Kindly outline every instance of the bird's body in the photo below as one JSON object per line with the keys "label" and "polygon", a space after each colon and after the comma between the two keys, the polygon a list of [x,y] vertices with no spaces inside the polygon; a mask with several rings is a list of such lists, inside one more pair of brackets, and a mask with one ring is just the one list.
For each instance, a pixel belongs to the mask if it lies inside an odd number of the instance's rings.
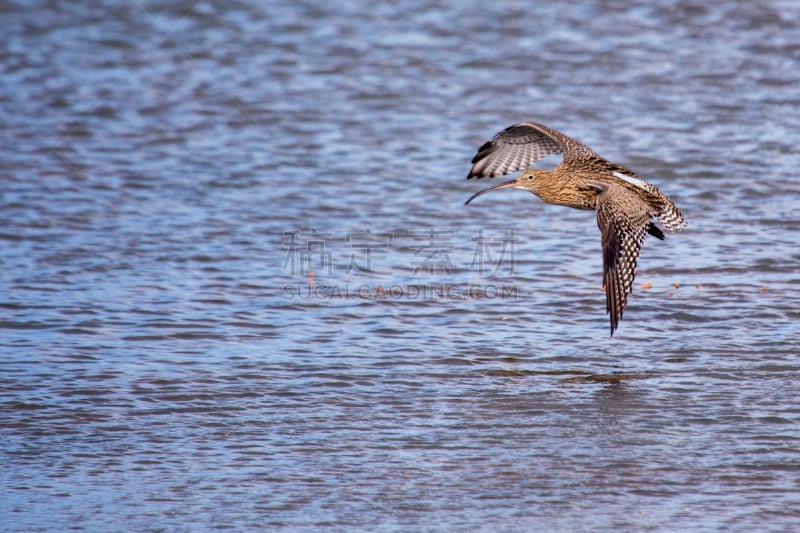
{"label": "bird's body", "polygon": [[[654,223],[655,218],[670,232],[681,229],[686,223],[681,213],[670,199],[655,186],[642,180],[632,171],[603,159],[587,146],[547,126],[532,121],[513,125],[500,132],[478,150],[467,178],[494,177],[525,169],[516,179],[480,191],[471,197],[466,204],[482,193],[504,188],[517,188],[530,191],[547,203],[596,211],[603,252],[604,283],[612,336],[617,327],[633,285],[636,263],[646,233],[663,240],[665,236]],[[553,171],[527,168],[549,154],[563,153],[563,160]]]}

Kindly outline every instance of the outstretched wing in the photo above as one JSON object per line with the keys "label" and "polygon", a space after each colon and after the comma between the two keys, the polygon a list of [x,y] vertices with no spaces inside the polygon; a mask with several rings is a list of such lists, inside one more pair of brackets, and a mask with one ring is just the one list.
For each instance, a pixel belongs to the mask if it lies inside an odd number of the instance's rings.
{"label": "outstretched wing", "polygon": [[598,195],[596,205],[597,221],[601,234],[601,241],[603,252],[603,275],[607,304],[607,311],[610,315],[610,332],[612,336],[617,328],[632,289],[638,257],[646,234],[649,233],[663,240],[663,234],[651,222],[651,217],[646,205],[634,194],[621,186],[608,186]]}
{"label": "outstretched wing", "polygon": [[548,155],[563,153],[565,160],[597,156],[592,150],[578,141],[542,124],[529,122],[515,124],[496,134],[492,139],[481,146],[472,161],[473,165],[466,179],[473,178],[494,177],[511,173],[528,167]]}

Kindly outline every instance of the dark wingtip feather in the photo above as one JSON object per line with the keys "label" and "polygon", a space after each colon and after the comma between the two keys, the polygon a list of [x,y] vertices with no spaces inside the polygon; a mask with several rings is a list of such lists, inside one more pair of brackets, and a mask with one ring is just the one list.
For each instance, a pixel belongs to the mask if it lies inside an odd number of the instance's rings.
{"label": "dark wingtip feather", "polygon": [[494,141],[488,141],[481,146],[472,160],[471,163],[475,163],[479,160],[483,158],[493,149],[494,145]]}
{"label": "dark wingtip feather", "polygon": [[652,223],[649,223],[647,228],[647,232],[651,235],[659,239],[660,240],[664,240],[665,236],[663,232],[656,226]]}
{"label": "dark wingtip feather", "polygon": [[610,329],[610,337],[614,337],[613,336],[615,332],[618,328],[621,317],[621,312],[618,316],[614,316],[614,311],[611,312]]}

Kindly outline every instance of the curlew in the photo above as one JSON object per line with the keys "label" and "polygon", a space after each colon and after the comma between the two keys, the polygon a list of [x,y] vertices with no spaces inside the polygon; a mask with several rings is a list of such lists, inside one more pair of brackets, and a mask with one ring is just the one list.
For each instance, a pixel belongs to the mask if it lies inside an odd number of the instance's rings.
{"label": "curlew", "polygon": [[[603,255],[603,279],[606,296],[606,308],[610,318],[610,333],[612,337],[617,328],[632,289],[638,256],[647,233],[663,241],[664,233],[654,224],[654,218],[669,232],[679,231],[686,223],[682,214],[672,201],[655,186],[643,180],[630,170],[605,160],[584,144],[549,127],[535,122],[523,122],[506,128],[480,147],[474,158],[467,179],[499,176],[525,169],[516,179],[486,188],[476,193],[465,202],[465,205],[486,192],[508,188],[527,190],[548,203],[597,212],[597,223],[600,230]],[[552,171],[528,167],[550,154],[563,154],[563,161]]]}

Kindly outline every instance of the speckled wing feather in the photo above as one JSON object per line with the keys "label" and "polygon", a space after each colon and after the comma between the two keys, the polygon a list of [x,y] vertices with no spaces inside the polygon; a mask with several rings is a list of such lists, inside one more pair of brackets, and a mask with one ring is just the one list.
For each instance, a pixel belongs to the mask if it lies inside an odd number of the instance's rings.
{"label": "speckled wing feather", "polygon": [[549,155],[563,153],[565,161],[572,159],[597,156],[592,150],[578,141],[544,125],[533,122],[526,122],[513,125],[495,135],[492,139],[481,146],[472,161],[473,165],[466,179],[500,176],[527,168],[539,160]]}
{"label": "speckled wing feather", "polygon": [[621,187],[609,187],[597,197],[597,221],[600,229],[603,254],[603,275],[607,304],[607,311],[610,315],[611,336],[617,328],[632,289],[638,257],[646,234],[649,233],[659,238],[663,238],[663,234],[651,223],[651,217],[645,205],[632,193]]}

